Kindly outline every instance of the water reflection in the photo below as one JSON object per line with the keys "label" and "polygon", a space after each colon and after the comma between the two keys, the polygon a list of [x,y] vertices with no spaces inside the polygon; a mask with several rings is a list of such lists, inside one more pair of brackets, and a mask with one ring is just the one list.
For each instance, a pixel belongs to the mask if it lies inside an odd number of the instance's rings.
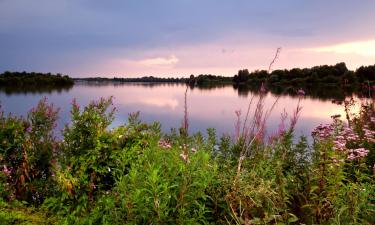
{"label": "water reflection", "polygon": [[51,94],[54,92],[60,93],[63,92],[67,92],[74,86],[72,85],[62,85],[58,86],[52,85],[36,85],[34,86],[24,86],[20,87],[8,86],[0,86],[0,92],[7,94],[5,95],[20,94]]}
{"label": "water reflection", "polygon": [[[79,82],[70,88],[58,90],[27,92],[6,92],[0,89],[0,99],[3,110],[19,115],[26,115],[29,109],[36,105],[39,100],[45,96],[53,103],[60,108],[60,116],[58,128],[62,128],[64,124],[69,122],[70,101],[75,97],[80,105],[85,105],[94,100],[104,97],[113,96],[117,112],[113,126],[124,124],[127,120],[128,114],[137,111],[141,111],[141,119],[147,122],[159,121],[162,125],[163,130],[167,132],[172,128],[180,128],[183,116],[185,85],[173,83],[113,83]],[[191,132],[203,131],[207,128],[215,128],[219,134],[225,133],[232,134],[234,130],[235,116],[235,111],[240,110],[245,114],[249,101],[252,96],[258,97],[258,88],[244,88],[239,86],[235,87],[231,85],[222,85],[218,86],[190,87],[188,93],[188,112]],[[296,130],[296,135],[309,135],[313,128],[322,123],[330,122],[330,116],[334,114],[345,115],[343,107],[334,103],[341,99],[339,94],[335,92],[334,88],[326,89],[325,94],[321,94],[319,90],[313,91],[307,90],[311,95],[304,98],[301,103],[303,109]],[[267,126],[270,134],[277,128],[280,121],[280,115],[284,110],[291,116],[297,105],[298,99],[294,92],[279,92],[279,89],[269,89],[265,99],[265,109],[269,109],[278,97],[278,102],[267,122]],[[254,112],[255,106],[251,108],[250,115]]]}

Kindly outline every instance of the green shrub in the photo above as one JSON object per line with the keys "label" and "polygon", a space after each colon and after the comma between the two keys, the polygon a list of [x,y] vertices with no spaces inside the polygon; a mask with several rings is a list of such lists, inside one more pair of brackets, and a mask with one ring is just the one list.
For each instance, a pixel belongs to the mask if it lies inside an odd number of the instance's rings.
{"label": "green shrub", "polygon": [[52,105],[48,105],[45,98],[39,102],[37,106],[28,113],[27,119],[15,117],[10,115],[6,118],[2,112],[0,116],[0,140],[2,140],[0,144],[0,161],[3,173],[2,179],[6,181],[6,186],[2,185],[7,194],[7,200],[15,199],[24,200],[37,205],[42,203],[43,199],[49,194],[49,181],[51,177],[51,168],[53,153],[57,147],[57,143],[53,135],[53,131],[57,118],[57,111]]}

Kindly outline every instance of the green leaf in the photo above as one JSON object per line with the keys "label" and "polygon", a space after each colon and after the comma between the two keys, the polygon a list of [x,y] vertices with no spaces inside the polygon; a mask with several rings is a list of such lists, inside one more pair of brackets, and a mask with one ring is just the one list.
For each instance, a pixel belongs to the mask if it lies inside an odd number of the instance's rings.
{"label": "green leaf", "polygon": [[289,216],[288,221],[288,223],[293,223],[299,220],[298,217],[291,213],[289,213],[290,218]]}

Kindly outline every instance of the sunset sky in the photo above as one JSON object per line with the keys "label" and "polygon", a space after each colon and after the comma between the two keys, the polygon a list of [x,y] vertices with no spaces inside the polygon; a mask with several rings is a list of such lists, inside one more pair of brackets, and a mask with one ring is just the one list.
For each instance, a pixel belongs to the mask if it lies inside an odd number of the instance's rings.
{"label": "sunset sky", "polygon": [[375,64],[375,0],[369,0],[281,0],[127,0],[0,0],[0,71],[30,71],[60,73],[68,74],[75,77],[101,76],[105,77],[122,76],[126,77],[143,76],[187,76],[191,74],[212,74],[232,76],[240,69],[247,68],[251,70],[267,68],[277,47],[282,47],[280,57],[273,68],[308,67],[345,61],[350,69],[355,69],[361,65]]}

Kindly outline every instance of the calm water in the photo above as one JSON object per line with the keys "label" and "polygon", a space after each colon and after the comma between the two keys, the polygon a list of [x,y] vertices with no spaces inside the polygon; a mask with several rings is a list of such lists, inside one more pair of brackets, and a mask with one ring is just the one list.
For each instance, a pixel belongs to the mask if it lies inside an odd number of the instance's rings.
{"label": "calm water", "polygon": [[[114,104],[117,109],[116,118],[113,124],[115,126],[126,123],[129,113],[140,111],[141,119],[146,122],[160,121],[163,131],[168,132],[172,128],[180,128],[183,117],[184,107],[184,95],[186,86],[177,84],[145,85],[146,84],[103,84],[99,85],[77,84],[72,89],[40,93],[19,93],[7,94],[0,91],[0,99],[3,112],[19,115],[25,115],[41,99],[46,96],[48,100],[60,108],[60,116],[58,128],[62,128],[64,124],[69,122],[70,103],[74,97],[81,106],[88,104],[92,100],[96,100],[102,97],[114,96]],[[215,128],[219,134],[225,133],[233,134],[236,119],[235,110],[241,110],[245,115],[250,98],[255,94],[250,92],[247,96],[241,95],[231,86],[210,89],[189,89],[187,94],[188,114],[190,126],[190,132],[200,131],[205,132],[206,128]],[[310,135],[312,129],[321,123],[330,123],[330,115],[337,114],[345,115],[343,107],[328,100],[313,99],[305,96],[301,101],[302,111],[296,129],[296,135]],[[285,110],[290,116],[297,105],[298,97],[286,96],[281,96],[267,123],[268,134],[272,134],[278,126],[281,113]],[[278,97],[268,92],[265,102],[265,109],[269,109]]]}

